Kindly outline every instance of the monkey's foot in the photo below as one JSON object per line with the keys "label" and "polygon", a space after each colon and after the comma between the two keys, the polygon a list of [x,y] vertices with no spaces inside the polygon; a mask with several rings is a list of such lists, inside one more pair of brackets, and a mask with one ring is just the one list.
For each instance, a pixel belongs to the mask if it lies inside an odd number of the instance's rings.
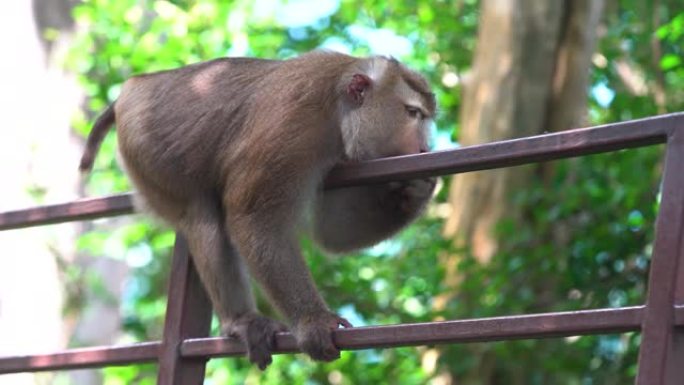
{"label": "monkey's foot", "polygon": [[347,328],[354,326],[347,320],[333,313],[327,312],[321,316],[306,318],[299,320],[293,328],[294,332],[299,348],[313,359],[321,361],[331,361],[339,358],[340,354],[339,348],[334,344],[332,332],[340,326]]}
{"label": "monkey's foot", "polygon": [[222,334],[226,336],[240,339],[246,345],[248,359],[263,371],[272,361],[271,353],[274,348],[275,340],[275,333],[287,331],[287,327],[283,324],[279,322],[255,313],[249,313],[229,322],[229,323],[223,327]]}

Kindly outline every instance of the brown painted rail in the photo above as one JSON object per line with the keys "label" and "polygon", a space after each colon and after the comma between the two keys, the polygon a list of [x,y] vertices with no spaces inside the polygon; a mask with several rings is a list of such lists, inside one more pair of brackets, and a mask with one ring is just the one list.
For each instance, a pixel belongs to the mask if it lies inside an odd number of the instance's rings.
{"label": "brown painted rail", "polygon": [[[351,350],[454,343],[502,341],[514,339],[560,337],[597,334],[620,333],[640,330],[644,307],[634,307],[513,316],[451,321],[351,328],[335,330],[335,341],[338,347],[345,350]],[[225,338],[186,339],[182,344],[180,351],[182,356],[192,357],[244,356],[245,350],[241,343]],[[276,353],[288,353],[298,351],[292,334],[281,333],[276,336]]]}
{"label": "brown painted rail", "polygon": [[[656,225],[656,233],[649,278],[649,289],[646,304],[642,306],[437,322],[352,328],[335,331],[335,339],[340,348],[350,350],[438,344],[495,341],[529,338],[543,338],[638,331],[643,334],[636,385],[678,385],[684,378],[684,263],[679,263],[684,257],[684,112],[620,123],[498,142],[433,153],[384,159],[342,166],[333,170],[326,181],[328,188],[507,167],[663,143],[666,147],[661,206]],[[209,338],[210,306],[193,266],[183,239],[179,236],[175,249],[163,341],[131,345],[97,347],[26,356],[0,357],[0,374],[31,371],[58,370],[149,362],[159,362],[158,384],[202,384],[206,360],[212,357],[244,355],[244,347],[236,341],[223,338]],[[131,194],[117,195],[0,213],[0,230],[4,230],[128,214],[133,211]],[[297,350],[293,337],[288,332],[276,335],[276,353],[291,353]]]}
{"label": "brown painted rail", "polygon": [[[536,162],[554,160],[655,144],[665,142],[674,129],[684,121],[684,113],[678,113],[620,123],[509,140],[417,155],[387,158],[356,164],[350,164],[333,169],[326,182],[326,186],[330,188],[352,185],[451,174],[513,166]],[[85,199],[71,202],[0,213],[0,230],[4,230],[129,214],[133,212],[131,193],[113,196]]]}
{"label": "brown painted rail", "polygon": [[[363,327],[335,330],[335,339],[340,348],[347,350],[356,350],[368,348],[393,347],[453,343],[501,341],[528,338],[543,338],[630,332],[641,330],[644,306],[633,307],[565,312],[426,323]],[[58,353],[0,358],[0,373],[11,373],[29,371],[45,371],[75,369],[157,362],[161,346],[159,341],[131,345],[98,347],[65,350]],[[187,338],[182,343],[177,353],[183,357],[212,357],[241,356],[245,354],[245,348],[241,343],[225,338]],[[276,337],[276,353],[291,353],[297,351],[292,334],[280,332]],[[684,306],[677,306],[675,324],[684,328]]]}
{"label": "brown painted rail", "polygon": [[54,353],[20,356],[0,357],[0,373],[6,373],[47,371],[90,368],[94,367],[127,365],[139,363],[156,362],[159,354],[161,344],[157,341],[123,346],[111,346],[71,349]]}

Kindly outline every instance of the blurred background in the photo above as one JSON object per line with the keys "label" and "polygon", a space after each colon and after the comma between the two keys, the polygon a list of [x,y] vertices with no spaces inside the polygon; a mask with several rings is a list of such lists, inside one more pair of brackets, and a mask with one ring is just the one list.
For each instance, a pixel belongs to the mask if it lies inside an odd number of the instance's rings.
{"label": "blurred background", "polygon": [[[118,95],[122,82],[129,76],[225,56],[288,58],[319,47],[357,55],[390,54],[428,76],[440,106],[432,147],[444,149],[684,110],[684,3],[678,0],[487,0],[395,1],[275,0],[19,0],[0,4],[0,193],[0,211],[128,191],[131,186],[115,162],[115,135],[109,135],[87,182],[78,175],[77,166],[84,140],[96,115]],[[392,240],[355,255],[334,258],[320,253],[306,239],[302,241],[307,259],[326,301],[356,325],[387,324],[634,305],[643,303],[659,195],[662,145],[542,164],[445,177],[425,217]],[[0,232],[0,355],[29,354],[67,348],[160,339],[173,234],[147,217],[136,215],[96,221]],[[274,364],[263,373],[241,358],[210,360],[206,384],[433,384],[437,385],[630,384],[635,374],[639,335],[619,335],[346,352],[335,363],[317,364],[302,356],[276,356]],[[0,376],[0,385],[49,384],[107,385],[155,383],[155,364],[95,370]]]}

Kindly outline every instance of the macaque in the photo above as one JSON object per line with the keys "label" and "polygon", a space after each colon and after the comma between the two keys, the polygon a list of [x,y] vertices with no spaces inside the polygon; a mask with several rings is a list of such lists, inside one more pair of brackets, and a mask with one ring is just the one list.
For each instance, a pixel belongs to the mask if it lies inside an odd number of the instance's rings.
{"label": "macaque", "polygon": [[195,266],[219,318],[223,335],[239,338],[246,346],[249,360],[263,369],[270,364],[275,332],[285,331],[287,326],[258,313],[249,282],[249,274],[261,285],[271,302],[287,320],[301,350],[315,360],[328,361],[339,358],[339,350],[333,342],[332,331],[340,326],[352,327],[347,320],[330,311],[315,286],[298,246],[298,236],[306,223],[314,240],[323,248],[333,252],[346,252],[369,246],[393,235],[421,213],[435,188],[434,178],[328,190],[321,188],[325,175],[336,164],[428,152],[427,133],[435,113],[435,99],[425,79],[394,59],[383,57],[357,58],[337,53],[315,51],[287,61],[242,58],[224,58],[171,70],[135,76],[125,82],[119,98],[98,118],[90,135],[80,165],[82,171],[90,170],[101,142],[110,126],[116,124],[121,161],[146,207],[185,235]]}

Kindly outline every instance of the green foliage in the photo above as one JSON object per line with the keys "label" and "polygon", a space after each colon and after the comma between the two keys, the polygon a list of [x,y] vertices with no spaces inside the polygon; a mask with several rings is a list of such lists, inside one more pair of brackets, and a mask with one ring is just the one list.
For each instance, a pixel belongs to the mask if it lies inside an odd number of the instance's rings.
{"label": "green foliage", "polygon": [[[424,321],[637,304],[643,301],[658,190],[660,148],[651,148],[582,158],[536,167],[539,178],[510,199],[525,218],[502,222],[498,228],[502,248],[489,264],[480,264],[465,254],[457,268],[463,279],[459,291],[439,314],[434,309],[434,298],[445,293],[443,255],[456,252],[441,235],[442,220],[433,216],[422,220],[393,240],[358,255],[330,259],[304,239],[303,248],[321,290],[328,303],[357,325]],[[313,2],[268,0],[252,1],[185,0],[87,0],[73,11],[80,31],[66,65],[78,74],[89,97],[86,116],[76,116],[73,125],[84,136],[94,115],[117,97],[123,80],[133,74],[164,69],[227,55],[286,58],[317,47],[336,47],[357,54],[388,48],[404,61],[426,74],[435,88],[441,110],[437,123],[441,135],[458,139],[457,112],[461,104],[460,80],[471,64],[480,7],[475,0],[422,2],[376,1]],[[423,349],[390,349],[344,353],[339,361],[317,365],[302,356],[277,356],[272,367],[262,374],[242,358],[210,360],[207,383],[319,384],[424,383],[443,370],[466,383],[577,384],[628,383],[635,372],[637,337],[624,335],[452,346],[443,350],[436,373],[423,367]],[[655,33],[643,16],[645,2],[622,0],[609,7],[599,51],[606,61],[592,68],[592,90],[602,87],[614,95],[608,102],[591,92],[590,116],[594,124],[653,115],[659,110],[651,94],[630,92],[613,63],[626,60],[650,85],[662,70],[666,86],[667,110],[682,110],[684,13],[674,5],[661,5],[662,25]],[[159,339],[173,234],[147,221],[112,230],[100,227],[80,240],[81,250],[121,257],[135,268],[123,300],[124,328],[130,340]],[[94,196],[130,190],[130,186],[114,161],[115,143],[112,134],[105,141],[88,188]],[[154,365],[104,369],[106,384],[152,384],[156,369]],[[663,58],[655,67],[649,46],[653,36],[661,41]],[[474,380],[474,373],[485,367],[494,368],[491,379]],[[304,2],[318,11],[306,13],[295,7]],[[437,198],[437,203],[445,202],[449,193],[445,187]]]}
{"label": "green foliage", "polygon": [[656,35],[665,48],[664,53],[660,61],[660,65],[661,69],[664,73],[665,79],[669,87],[673,101],[671,104],[674,109],[680,108],[684,101],[684,63],[681,58],[684,57],[684,13],[680,13],[670,19],[670,21],[665,23],[657,30]]}

